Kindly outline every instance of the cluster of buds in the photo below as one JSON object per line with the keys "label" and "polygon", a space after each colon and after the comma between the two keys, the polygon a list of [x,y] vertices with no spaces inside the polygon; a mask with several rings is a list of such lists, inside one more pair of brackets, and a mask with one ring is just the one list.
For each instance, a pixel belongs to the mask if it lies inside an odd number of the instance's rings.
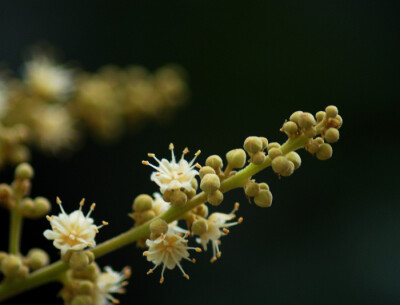
{"label": "cluster of buds", "polygon": [[245,143],[244,141],[243,147],[249,155],[250,157],[249,162],[254,163],[252,164],[258,165],[262,164],[265,160],[265,154],[264,150],[267,149],[268,145],[268,140],[264,137],[260,137],[253,136],[246,138]]}
{"label": "cluster of buds", "polygon": [[28,134],[29,133],[26,127],[22,125],[16,125],[9,127],[5,127],[0,124],[0,168],[9,163],[14,165],[30,160],[30,152],[26,145],[29,137]]}

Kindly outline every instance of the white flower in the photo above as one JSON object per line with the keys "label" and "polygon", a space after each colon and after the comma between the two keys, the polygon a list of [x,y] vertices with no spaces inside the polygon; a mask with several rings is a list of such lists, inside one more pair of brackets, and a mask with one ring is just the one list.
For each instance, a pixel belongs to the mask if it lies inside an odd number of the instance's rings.
{"label": "white flower", "polygon": [[152,262],[155,266],[146,273],[151,274],[158,266],[162,265],[162,269],[161,274],[160,283],[164,283],[164,272],[166,268],[172,270],[177,266],[182,272],[185,278],[189,279],[189,277],[184,271],[180,263],[181,260],[184,259],[195,263],[195,260],[189,258],[189,254],[188,250],[194,250],[197,252],[201,252],[201,248],[189,247],[187,246],[188,240],[185,238],[188,236],[188,232],[183,238],[180,234],[176,234],[173,228],[169,227],[167,234],[161,234],[161,236],[154,240],[147,239],[146,244],[149,249],[142,254],[147,257],[147,260]]}
{"label": "white flower", "polygon": [[64,99],[72,91],[73,87],[72,71],[67,69],[60,65],[56,65],[52,59],[43,55],[37,55],[25,64],[24,77],[29,86],[37,93],[49,98]]}
{"label": "white flower", "polygon": [[[161,215],[165,212],[170,208],[171,204],[163,200],[163,199],[160,193],[155,192],[153,195],[154,197],[152,205],[152,211],[155,213],[156,217]],[[169,228],[172,228],[175,233],[180,233],[185,234],[189,231],[178,226],[178,220],[177,222],[176,220],[168,224]]]}
{"label": "white flower", "polygon": [[52,240],[55,247],[61,250],[61,254],[64,255],[68,250],[79,251],[84,249],[87,247],[95,247],[95,236],[100,228],[108,224],[105,220],[101,226],[97,226],[93,224],[93,219],[89,217],[95,207],[94,202],[91,206],[89,211],[85,217],[81,209],[84,203],[84,198],[80,203],[79,209],[69,214],[65,213],[60,200],[57,196],[57,203],[60,207],[61,211],[58,216],[48,216],[45,218],[51,223],[52,230],[45,230],[44,235],[47,239]]}
{"label": "white flower", "polygon": [[113,270],[111,267],[108,266],[104,268],[105,272],[100,273],[98,277],[97,276],[95,295],[95,305],[105,305],[110,304],[109,300],[110,301],[115,304],[117,304],[120,302],[111,295],[113,293],[120,293],[120,294],[125,292],[124,286],[128,284],[125,280],[130,277],[131,273],[130,268],[126,267],[119,273]]}
{"label": "white flower", "polygon": [[229,214],[219,213],[217,212],[210,215],[207,220],[208,227],[207,231],[199,236],[200,237],[195,240],[202,245],[205,251],[207,250],[207,245],[210,241],[212,246],[213,252],[213,256],[210,262],[214,262],[222,255],[219,249],[220,241],[221,236],[228,235],[229,231],[227,228],[238,224],[244,221],[242,217],[240,217],[237,222],[233,222],[229,223],[226,222],[233,219],[237,216],[234,214],[238,209],[239,205],[240,204],[236,203],[233,211]]}
{"label": "white flower", "polygon": [[177,162],[176,161],[174,151],[174,146],[171,142],[169,148],[171,151],[172,160],[170,161],[163,159],[160,161],[153,153],[149,153],[148,156],[153,158],[158,162],[158,166],[151,164],[147,161],[143,161],[142,163],[150,166],[157,170],[151,174],[151,180],[155,182],[160,188],[162,195],[167,190],[180,190],[190,192],[194,189],[192,185],[192,181],[199,172],[193,168],[201,166],[197,164],[193,164],[195,160],[200,153],[200,150],[195,153],[195,157],[188,163],[183,157],[190,151],[187,148],[183,151],[181,159]]}

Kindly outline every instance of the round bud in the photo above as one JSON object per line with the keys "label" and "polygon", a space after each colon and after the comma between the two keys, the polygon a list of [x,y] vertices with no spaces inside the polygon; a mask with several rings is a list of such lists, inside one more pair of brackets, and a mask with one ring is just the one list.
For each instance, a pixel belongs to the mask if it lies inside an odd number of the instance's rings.
{"label": "round bud", "polygon": [[201,204],[201,205],[197,207],[194,211],[194,213],[204,218],[206,218],[208,215],[208,209],[207,205],[203,204]]}
{"label": "round bud", "polygon": [[237,168],[241,168],[245,165],[246,161],[246,154],[244,150],[242,149],[236,149],[229,151],[226,155],[227,163],[228,161],[229,166],[234,169]]}
{"label": "round bud", "polygon": [[247,137],[244,143],[243,147],[249,154],[253,154],[258,152],[262,150],[263,146],[263,142],[261,138],[260,137],[252,136],[251,137]]}
{"label": "round bud", "polygon": [[31,165],[27,163],[20,163],[15,170],[15,178],[18,179],[24,180],[25,179],[32,179],[34,174],[34,173],[33,169]]}
{"label": "round bud", "polygon": [[34,218],[38,218],[48,214],[51,208],[51,204],[50,203],[46,198],[42,197],[37,197],[34,199],[33,216]]}
{"label": "round bud", "polygon": [[89,260],[89,264],[92,264],[90,263],[94,262],[95,258],[95,256],[93,252],[88,250],[89,251],[85,251],[85,253],[87,256]]}
{"label": "round bud", "polygon": [[316,128],[313,126],[311,127],[310,127],[304,130],[304,135],[308,138],[314,138],[317,134]]}
{"label": "round bud", "polygon": [[92,305],[93,303],[93,298],[91,296],[87,295],[78,295],[74,297],[71,302],[70,305]]}
{"label": "round bud", "polygon": [[293,163],[294,162],[289,161],[289,166],[286,171],[285,171],[279,174],[281,174],[281,175],[286,177],[292,175],[295,169],[295,167]]}
{"label": "round bud", "polygon": [[210,204],[214,206],[218,206],[222,202],[224,197],[223,198],[223,193],[220,191],[218,190],[213,193],[209,194],[207,199]]}
{"label": "round bud", "polygon": [[1,184],[0,185],[0,202],[5,203],[9,200],[12,195],[12,190],[10,186],[7,184],[3,183]]}
{"label": "round bud", "polygon": [[310,113],[305,112],[305,113],[300,114],[298,120],[298,124],[301,128],[306,129],[307,129],[315,125],[316,123],[316,122],[312,114]]}
{"label": "round bud", "polygon": [[291,121],[289,121],[285,123],[283,127],[284,131],[289,135],[296,135],[298,130],[298,127],[296,123]]}
{"label": "round bud", "polygon": [[253,182],[249,182],[249,183],[245,185],[245,194],[250,197],[252,197],[257,196],[260,190],[260,187],[258,183]]}
{"label": "round bud", "polygon": [[262,207],[270,207],[272,204],[272,198],[273,200],[272,193],[268,190],[260,190],[258,196],[254,197],[254,201],[257,206]]}
{"label": "round bud", "polygon": [[277,157],[282,155],[282,152],[280,148],[273,147],[268,150],[268,155],[271,160],[275,159]]}
{"label": "round bud", "polygon": [[162,219],[157,219],[150,223],[150,229],[151,233],[157,236],[167,233],[168,229],[168,224]]}
{"label": "round bud", "polygon": [[255,165],[259,165],[263,163],[265,159],[265,153],[262,151],[260,151],[252,155],[251,159],[251,163],[253,163]]}
{"label": "round bud", "polygon": [[259,183],[259,186],[260,190],[269,190],[269,188],[268,184],[263,182],[264,183]]}
{"label": "round bud", "polygon": [[170,200],[171,204],[177,207],[181,207],[185,205],[187,201],[187,195],[182,191],[178,190],[174,190],[171,195]]}
{"label": "round bud", "polygon": [[320,137],[318,137],[314,139],[318,144],[323,144],[324,143],[324,139]]}
{"label": "round bud", "polygon": [[277,156],[272,162],[272,169],[273,169],[275,173],[280,174],[284,173],[288,171],[290,167],[290,162],[286,157],[282,156]]}
{"label": "round bud", "polygon": [[289,152],[286,156],[286,158],[294,164],[295,169],[298,169],[300,167],[301,163],[301,158],[297,152],[291,151],[293,152]]}
{"label": "round bud", "polygon": [[38,248],[34,248],[29,251],[27,255],[28,261],[28,265],[31,269],[35,270],[40,268],[48,264],[49,262],[49,257],[47,253],[43,250]]}
{"label": "round bud", "polygon": [[197,190],[198,186],[198,182],[196,178],[193,178],[190,182],[192,187],[194,190],[195,191]]}
{"label": "round bud", "polygon": [[262,142],[262,150],[265,150],[268,146],[268,139],[265,137],[260,137],[260,138]]}
{"label": "round bud", "polygon": [[22,265],[18,272],[15,276],[16,278],[21,279],[26,278],[29,273],[29,268],[27,266],[23,265]]}
{"label": "round bud", "polygon": [[[191,191],[186,191],[185,189],[185,194],[186,194],[188,199],[190,199],[196,195],[196,190],[194,189],[189,190]],[[193,180],[195,180],[194,178]]]}
{"label": "round bud", "polygon": [[339,131],[337,129],[333,128],[329,128],[325,133],[324,137],[327,142],[330,143],[334,143],[338,141],[339,139]]}
{"label": "round bud", "polygon": [[343,120],[341,116],[339,115],[338,114],[335,118],[335,120],[339,121],[338,122],[338,124],[337,128],[340,128],[342,126],[343,122]]}
{"label": "round bud", "polygon": [[195,235],[201,235],[207,232],[208,228],[208,224],[206,220],[205,219],[202,219],[194,221],[192,225],[191,230]]}
{"label": "round bud", "polygon": [[319,150],[320,145],[317,140],[311,140],[306,146],[306,150],[312,154],[316,154]]}
{"label": "round bud", "polygon": [[302,113],[303,115],[303,112],[301,111],[297,111],[295,112],[291,115],[289,119],[291,119],[289,120],[298,124],[299,118]]}
{"label": "round bud", "polygon": [[317,122],[321,122],[325,117],[325,113],[324,111],[320,111],[316,113],[316,116]]}
{"label": "round bud", "polygon": [[89,259],[85,252],[73,252],[70,258],[69,263],[70,266],[72,270],[79,271],[84,270],[89,264]]}
{"label": "round bud", "polygon": [[201,179],[207,174],[215,174],[215,170],[212,167],[208,166],[204,166],[199,170],[199,174]]}
{"label": "round bud", "polygon": [[279,148],[282,146],[277,142],[272,142],[270,143],[269,143],[268,147],[268,151],[272,149],[273,148]]}
{"label": "round bud", "polygon": [[22,262],[20,258],[17,256],[12,254],[5,257],[3,258],[1,264],[1,270],[6,277],[16,277],[18,274],[22,266]]}
{"label": "round bud", "polygon": [[330,144],[324,143],[325,144],[321,144],[320,148],[316,155],[319,160],[325,160],[330,159],[333,153],[332,148]]}
{"label": "round bud", "polygon": [[151,196],[150,196],[146,194],[140,194],[142,195],[138,195],[134,200],[133,205],[133,210],[139,212],[150,210],[152,207],[153,200],[152,200]]}
{"label": "round bud", "polygon": [[25,217],[31,218],[34,214],[34,201],[30,198],[24,198],[21,202],[20,208],[21,214]]}
{"label": "round bud", "polygon": [[80,280],[77,289],[77,294],[80,295],[88,295],[92,294],[94,287],[94,285],[91,281],[85,280],[81,281]]}
{"label": "round bud", "polygon": [[99,272],[100,272],[99,268],[96,263],[91,263],[84,269],[80,271],[74,270],[73,275],[74,278],[81,279],[86,279],[91,281],[95,281],[98,276]]}
{"label": "round bud", "polygon": [[207,174],[202,178],[200,186],[201,190],[208,194],[212,193],[219,189],[220,187],[220,181],[219,177],[215,174]]}
{"label": "round bud", "polygon": [[148,210],[141,213],[141,222],[147,222],[148,220],[153,219],[156,215],[154,211],[152,210]]}
{"label": "round bud", "polygon": [[335,118],[338,114],[338,108],[336,106],[330,105],[332,106],[327,106],[325,110],[326,111],[326,115],[330,118]]}
{"label": "round bud", "polygon": [[223,166],[223,162],[221,158],[217,155],[211,155],[213,156],[209,156],[206,160],[206,165],[211,167],[216,171],[218,172]]}

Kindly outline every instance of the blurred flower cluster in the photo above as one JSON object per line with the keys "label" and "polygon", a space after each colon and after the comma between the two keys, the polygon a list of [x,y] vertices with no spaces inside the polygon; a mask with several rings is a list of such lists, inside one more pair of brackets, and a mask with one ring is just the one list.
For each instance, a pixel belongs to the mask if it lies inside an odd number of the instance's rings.
{"label": "blurred flower cluster", "polygon": [[127,129],[135,129],[150,120],[162,121],[168,119],[175,109],[187,100],[188,90],[183,69],[173,65],[164,66],[152,73],[139,66],[132,66],[124,69],[114,66],[104,66],[95,73],[74,69],[58,63],[50,53],[36,50],[32,54],[31,59],[25,62],[21,78],[10,77],[5,71],[0,74],[0,167],[7,163],[17,164],[28,160],[30,155],[29,146],[33,145],[45,152],[57,154],[75,150],[88,133],[100,140],[115,140]]}

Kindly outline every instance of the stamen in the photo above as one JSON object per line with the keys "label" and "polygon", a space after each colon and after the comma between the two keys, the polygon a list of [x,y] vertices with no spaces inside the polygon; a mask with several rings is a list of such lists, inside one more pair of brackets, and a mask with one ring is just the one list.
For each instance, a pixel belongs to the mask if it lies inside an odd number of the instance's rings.
{"label": "stamen", "polygon": [[190,278],[188,274],[183,274],[183,275],[188,281]]}
{"label": "stamen", "polygon": [[153,153],[148,153],[148,155],[147,153],[148,157],[154,158],[155,156],[155,154]]}
{"label": "stamen", "polygon": [[66,214],[62,206],[62,202],[58,196],[57,195],[56,200],[57,204],[59,205],[60,209],[63,214]]}
{"label": "stamen", "polygon": [[222,229],[225,234],[231,233],[230,232],[228,229],[224,228]]}
{"label": "stamen", "polygon": [[150,251],[144,251],[143,254],[143,256],[148,256],[149,252]]}
{"label": "stamen", "polygon": [[218,259],[216,257],[212,257],[214,258],[211,258],[210,262],[213,263]]}
{"label": "stamen", "polygon": [[50,216],[48,215],[46,215],[46,219],[50,222],[52,220]]}
{"label": "stamen", "polygon": [[195,166],[196,168],[200,169],[203,167],[198,163],[196,163]]}
{"label": "stamen", "polygon": [[103,226],[105,226],[109,225],[109,223],[105,221],[102,221]]}
{"label": "stamen", "polygon": [[83,206],[85,202],[85,198],[82,198],[82,199],[79,204],[80,206],[80,211]]}
{"label": "stamen", "polygon": [[147,161],[145,160],[144,160],[143,159],[142,164],[147,166],[151,164]]}

